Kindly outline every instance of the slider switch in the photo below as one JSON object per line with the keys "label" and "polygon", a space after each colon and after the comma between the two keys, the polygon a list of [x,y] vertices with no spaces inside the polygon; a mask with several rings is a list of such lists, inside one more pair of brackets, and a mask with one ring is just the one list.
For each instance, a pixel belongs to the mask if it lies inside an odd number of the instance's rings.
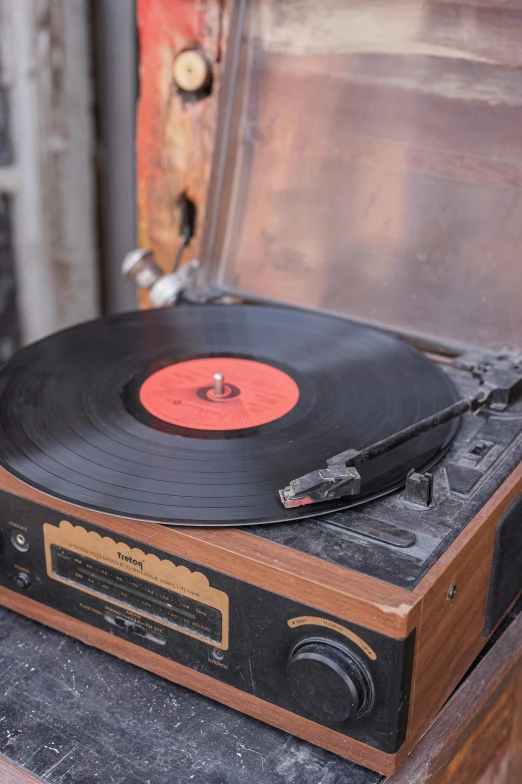
{"label": "slider switch", "polygon": [[160,645],[165,645],[165,640],[161,637],[148,631],[146,627],[130,619],[113,614],[112,612],[106,611],[103,617],[108,623],[121,629],[127,633],[137,636]]}

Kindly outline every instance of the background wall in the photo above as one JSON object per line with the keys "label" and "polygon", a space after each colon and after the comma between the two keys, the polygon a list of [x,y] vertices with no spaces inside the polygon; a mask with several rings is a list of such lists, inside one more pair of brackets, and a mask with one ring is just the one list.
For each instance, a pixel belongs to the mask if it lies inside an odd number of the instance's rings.
{"label": "background wall", "polygon": [[0,185],[13,218],[13,256],[21,340],[29,342],[55,330],[94,316],[99,312],[98,271],[95,234],[93,161],[94,149],[88,5],[84,0],[0,0],[0,21],[1,80],[7,106],[8,132],[12,141],[10,162]]}
{"label": "background wall", "polygon": [[7,358],[19,344],[34,341],[54,331],[107,312],[134,308],[136,299],[133,287],[121,281],[119,270],[122,256],[135,245],[134,134],[137,81],[137,48],[134,0],[0,0],[0,362]]}

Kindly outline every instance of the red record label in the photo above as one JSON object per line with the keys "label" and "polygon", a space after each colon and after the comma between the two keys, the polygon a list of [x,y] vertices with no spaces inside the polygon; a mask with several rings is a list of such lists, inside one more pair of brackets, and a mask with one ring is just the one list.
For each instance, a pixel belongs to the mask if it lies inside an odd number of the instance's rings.
{"label": "red record label", "polygon": [[[150,414],[168,423],[191,429],[214,431],[241,430],[266,424],[284,416],[294,408],[299,398],[299,387],[289,375],[271,366],[257,361],[223,357],[190,360],[167,366],[149,376],[141,386],[139,395],[141,403]],[[215,374],[221,375],[222,380],[214,379]]]}

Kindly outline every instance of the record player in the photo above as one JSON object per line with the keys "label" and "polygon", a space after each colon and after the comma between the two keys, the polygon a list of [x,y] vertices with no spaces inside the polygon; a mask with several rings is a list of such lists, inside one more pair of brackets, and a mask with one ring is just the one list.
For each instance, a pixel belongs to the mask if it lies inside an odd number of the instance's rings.
{"label": "record player", "polygon": [[[0,370],[1,604],[382,773],[393,773],[432,721],[522,590],[522,311],[518,304],[522,273],[510,240],[494,260],[479,227],[498,195],[472,184],[468,193],[448,175],[428,182],[422,164],[401,170],[393,153],[377,171],[366,161],[369,143],[354,137],[343,143],[344,113],[357,99],[356,86],[338,75],[347,64],[342,51],[329,57],[306,52],[306,37],[285,38],[285,18],[292,4],[271,5],[239,2],[232,16],[203,241],[199,259],[163,276],[149,252],[132,255],[126,270],[166,308],[114,316],[74,327],[24,349]],[[353,122],[364,124],[376,109],[373,104]],[[476,239],[463,232],[473,215]],[[440,227],[429,236],[426,224]]]}

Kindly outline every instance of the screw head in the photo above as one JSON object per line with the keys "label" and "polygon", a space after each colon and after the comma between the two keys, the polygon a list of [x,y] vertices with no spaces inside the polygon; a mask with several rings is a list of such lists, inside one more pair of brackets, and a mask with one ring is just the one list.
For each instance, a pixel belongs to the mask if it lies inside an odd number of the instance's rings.
{"label": "screw head", "polygon": [[449,587],[447,594],[447,598],[450,600],[454,599],[457,593],[457,587],[456,583],[452,583]]}
{"label": "screw head", "polygon": [[204,88],[208,81],[210,76],[210,67],[204,55],[198,49],[188,49],[182,51],[176,56],[173,67],[173,74],[175,83],[182,91],[194,93]]}
{"label": "screw head", "polygon": [[163,275],[163,272],[156,262],[152,250],[139,248],[131,251],[126,255],[123,261],[121,270],[123,277],[135,282],[138,287],[147,290]]}

